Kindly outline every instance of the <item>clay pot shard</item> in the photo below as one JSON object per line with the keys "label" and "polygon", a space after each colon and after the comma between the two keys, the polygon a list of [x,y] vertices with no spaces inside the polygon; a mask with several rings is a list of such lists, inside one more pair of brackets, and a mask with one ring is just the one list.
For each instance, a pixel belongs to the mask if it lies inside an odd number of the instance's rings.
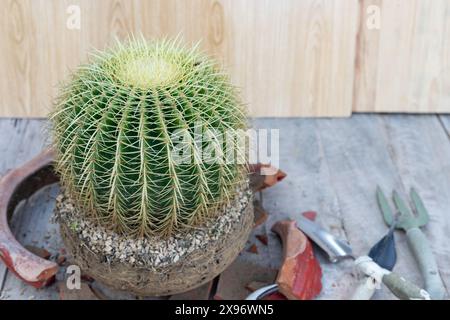
{"label": "clay pot shard", "polygon": [[295,221],[284,220],[278,222],[272,227],[272,231],[279,235],[283,244],[283,262],[278,274],[276,282],[280,292],[290,300],[309,300],[315,298],[321,292],[322,286],[321,280],[322,274],[320,265],[314,255],[311,243],[308,239],[297,227]]}
{"label": "clay pot shard", "polygon": [[266,164],[257,163],[249,166],[250,182],[250,186],[254,192],[260,191],[268,187],[271,187],[282,180],[286,177],[286,173],[270,165]]}
{"label": "clay pot shard", "polygon": [[22,166],[11,171],[2,178],[0,182],[0,257],[11,272],[27,283],[37,288],[42,287],[52,282],[58,269],[58,265],[51,261],[46,260],[32,253],[24,248],[15,238],[10,229],[8,222],[13,213],[16,206],[20,201],[27,198],[37,190],[47,185],[59,181],[52,169],[52,164],[54,157],[54,151],[49,148]]}

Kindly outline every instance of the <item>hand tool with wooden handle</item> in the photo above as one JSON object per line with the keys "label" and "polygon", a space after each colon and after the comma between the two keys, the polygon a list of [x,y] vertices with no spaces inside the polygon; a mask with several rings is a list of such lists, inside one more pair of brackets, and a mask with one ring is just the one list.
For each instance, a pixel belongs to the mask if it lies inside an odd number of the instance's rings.
{"label": "hand tool with wooden handle", "polygon": [[[421,199],[415,190],[411,188],[410,196],[414,207],[415,215],[410,211],[405,203],[395,190],[393,196],[394,203],[399,213],[398,221],[395,228],[402,229],[406,232],[409,246],[418,264],[425,283],[425,288],[430,295],[432,299],[440,300],[444,298],[446,291],[442,280],[440,276],[438,267],[427,238],[419,228],[426,225],[429,219],[428,213]],[[377,195],[384,219],[388,225],[392,225],[393,219],[393,215],[386,198],[380,188],[378,188]]]}
{"label": "hand tool with wooden handle", "polygon": [[337,239],[330,233],[315,223],[302,217],[298,217],[296,220],[299,228],[311,239],[328,254],[331,262],[337,262],[344,258],[351,258],[355,260],[356,267],[364,273],[369,276],[379,275],[382,282],[400,299],[429,299],[429,296],[427,292],[394,273],[379,266],[368,256],[364,256],[357,259],[353,256],[352,249],[348,244],[341,240]]}

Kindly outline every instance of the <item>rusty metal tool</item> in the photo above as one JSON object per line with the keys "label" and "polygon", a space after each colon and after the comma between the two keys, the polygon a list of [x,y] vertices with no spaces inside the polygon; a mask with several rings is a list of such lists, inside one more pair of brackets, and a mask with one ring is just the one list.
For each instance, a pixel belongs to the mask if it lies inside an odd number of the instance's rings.
{"label": "rusty metal tool", "polygon": [[[404,230],[407,236],[408,244],[418,264],[423,277],[426,291],[429,292],[432,299],[440,300],[444,298],[446,293],[444,285],[439,273],[438,267],[430,245],[428,240],[420,228],[426,225],[429,219],[429,215],[418,193],[412,188],[410,192],[410,196],[413,206],[413,211],[409,210],[406,204],[395,190],[393,192],[393,201],[399,213],[398,221],[394,227]],[[378,202],[384,218],[387,225],[392,226],[394,219],[394,215],[382,190],[378,186],[377,191]]]}

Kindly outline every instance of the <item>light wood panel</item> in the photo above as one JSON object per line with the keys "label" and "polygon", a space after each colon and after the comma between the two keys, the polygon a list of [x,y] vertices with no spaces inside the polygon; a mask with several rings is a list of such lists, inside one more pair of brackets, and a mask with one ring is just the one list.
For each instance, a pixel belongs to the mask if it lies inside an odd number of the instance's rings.
{"label": "light wood panel", "polygon": [[[86,58],[86,53],[91,47],[104,48],[115,36],[122,38],[133,32],[141,32],[148,38],[182,35],[188,43],[201,40],[203,49],[221,60],[231,75],[234,83],[242,88],[244,101],[249,105],[250,113],[255,116],[347,116],[351,114],[353,78],[358,6],[358,0],[282,0],[278,1],[266,0],[187,0],[94,0],[6,0],[0,2],[0,9],[2,14],[0,34],[0,116],[15,116],[40,117],[46,115],[56,94],[58,82],[67,77],[68,71]],[[69,5],[79,5],[81,10],[81,30],[66,29],[67,9]]]}
{"label": "light wood panel", "polygon": [[[360,7],[361,15],[357,46],[357,55],[355,73],[355,90],[353,110],[358,111],[393,112],[450,112],[450,0],[363,0]],[[366,23],[368,15],[366,10],[369,5],[377,5],[381,10],[381,28],[377,30],[367,28]]]}

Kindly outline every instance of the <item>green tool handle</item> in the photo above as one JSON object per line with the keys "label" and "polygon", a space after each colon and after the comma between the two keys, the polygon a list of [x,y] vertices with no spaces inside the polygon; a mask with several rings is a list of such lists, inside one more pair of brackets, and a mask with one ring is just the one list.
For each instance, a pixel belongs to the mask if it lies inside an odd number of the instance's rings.
{"label": "green tool handle", "polygon": [[352,298],[353,299],[362,299],[368,297],[371,292],[369,289],[376,287],[377,283],[382,282],[389,288],[391,292],[399,298],[411,300],[415,299],[426,300],[430,299],[430,295],[424,290],[418,287],[412,283],[406,280],[395,273],[381,267],[368,256],[361,256],[355,260],[355,265],[356,269],[359,273],[367,276],[377,281],[372,283],[365,281],[366,289],[365,291],[361,282]]}
{"label": "green tool handle", "polygon": [[409,246],[413,253],[418,264],[425,283],[425,288],[430,295],[432,299],[443,300],[446,292],[444,285],[440,276],[438,267],[427,238],[419,228],[415,227],[410,229],[406,232]]}
{"label": "green tool handle", "polygon": [[397,297],[402,300],[429,300],[430,298],[429,294],[424,290],[418,287],[412,283],[399,276],[398,274],[392,272],[383,276],[382,281],[390,290]]}

